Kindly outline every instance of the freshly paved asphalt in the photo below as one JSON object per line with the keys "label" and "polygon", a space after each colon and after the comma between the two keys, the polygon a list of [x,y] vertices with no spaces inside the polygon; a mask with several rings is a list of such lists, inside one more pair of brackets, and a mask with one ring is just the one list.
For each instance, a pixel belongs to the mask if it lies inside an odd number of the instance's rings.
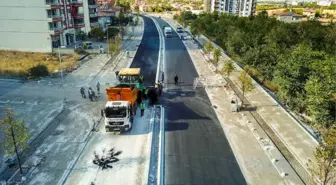
{"label": "freshly paved asphalt", "polygon": [[[165,39],[166,73],[166,85],[167,89],[164,95],[164,105],[166,108],[166,131],[165,160],[165,185],[176,184],[202,184],[206,185],[223,184],[227,185],[230,184],[246,184],[245,180],[235,158],[225,135],[217,118],[204,89],[193,90],[193,79],[198,76],[196,70],[184,45],[176,33],[174,32],[172,38]],[[176,87],[173,82],[175,74],[178,75],[180,84]],[[157,17],[161,29],[163,25],[168,26],[169,25]]]}
{"label": "freshly paved asphalt", "polygon": [[154,23],[151,19],[147,17],[143,17],[145,26],[144,31],[143,37],[139,48],[138,49],[133,61],[131,65],[131,68],[141,68],[141,73],[144,77],[144,82],[146,86],[154,86],[157,68],[158,56],[159,46],[160,42],[159,39],[159,35]]}

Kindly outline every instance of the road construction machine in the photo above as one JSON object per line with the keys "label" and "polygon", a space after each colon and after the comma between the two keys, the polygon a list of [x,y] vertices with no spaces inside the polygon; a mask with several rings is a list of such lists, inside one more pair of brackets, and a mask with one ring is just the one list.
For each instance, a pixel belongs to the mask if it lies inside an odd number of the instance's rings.
{"label": "road construction machine", "polygon": [[139,68],[124,68],[120,70],[118,74],[118,79],[120,84],[133,84],[135,85],[137,89],[141,90],[141,91],[145,89],[145,87],[143,83],[143,79],[141,75],[140,76],[141,69]]}
{"label": "road construction machine", "polygon": [[105,106],[101,111],[101,115],[104,119],[105,127],[106,132],[117,132],[119,133],[130,130],[132,127],[134,117],[136,113],[137,106],[142,100],[144,95],[144,91],[147,89],[150,104],[154,104],[158,99],[157,94],[155,88],[145,87],[143,83],[143,79],[140,75],[140,68],[125,68],[120,70],[117,76],[119,84],[113,87],[106,88],[106,92],[108,101]]}
{"label": "road construction machine", "polygon": [[108,100],[106,104],[104,109],[101,110],[101,114],[104,118],[105,126],[105,130],[108,132],[122,132],[130,130],[132,128],[133,118],[135,114],[136,110],[136,102],[138,98],[138,89],[132,84],[119,84],[118,86],[106,88],[106,92]]}

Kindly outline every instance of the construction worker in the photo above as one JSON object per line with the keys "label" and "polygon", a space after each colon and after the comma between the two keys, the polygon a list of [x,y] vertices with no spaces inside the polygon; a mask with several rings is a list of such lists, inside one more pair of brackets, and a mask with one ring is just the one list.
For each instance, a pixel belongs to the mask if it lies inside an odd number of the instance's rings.
{"label": "construction worker", "polygon": [[141,76],[139,76],[139,82],[142,83],[143,83],[144,78],[141,74]]}
{"label": "construction worker", "polygon": [[158,85],[158,89],[159,95],[160,97],[162,93],[163,86],[161,81],[159,81],[157,85]]}
{"label": "construction worker", "polygon": [[85,91],[86,90],[82,87],[81,86],[80,91],[82,98],[86,98]]}
{"label": "construction worker", "polygon": [[145,105],[142,101],[140,104],[141,118],[144,114],[145,108]]}
{"label": "construction worker", "polygon": [[148,96],[148,91],[147,86],[144,90],[144,99],[147,100]]}
{"label": "construction worker", "polygon": [[178,78],[177,73],[174,78],[175,84],[176,85],[178,85]]}
{"label": "construction worker", "polygon": [[97,91],[99,95],[100,93],[100,85],[99,80],[96,85]]}

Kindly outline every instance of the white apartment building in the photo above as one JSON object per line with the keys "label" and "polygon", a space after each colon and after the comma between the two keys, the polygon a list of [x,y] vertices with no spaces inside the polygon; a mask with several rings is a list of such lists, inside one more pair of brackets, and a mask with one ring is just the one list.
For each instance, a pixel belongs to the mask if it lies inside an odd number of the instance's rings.
{"label": "white apartment building", "polygon": [[211,4],[210,8],[211,12],[217,11],[221,13],[225,13],[234,14],[238,16],[248,16],[253,15],[255,14],[256,6],[256,0],[211,0]]}
{"label": "white apartment building", "polygon": [[96,23],[98,23],[97,5],[93,5],[93,0],[67,0],[0,0],[0,50],[11,50],[37,52],[52,52],[52,47],[67,46],[76,43],[76,33],[80,31],[89,32],[90,30],[90,21],[96,20]]}

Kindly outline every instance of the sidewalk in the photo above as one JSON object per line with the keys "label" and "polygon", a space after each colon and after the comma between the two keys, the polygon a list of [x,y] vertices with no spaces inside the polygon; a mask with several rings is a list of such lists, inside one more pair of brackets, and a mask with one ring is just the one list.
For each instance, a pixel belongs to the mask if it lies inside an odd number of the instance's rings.
{"label": "sidewalk", "polygon": [[[269,167],[272,163],[279,174],[278,176],[283,178],[285,183],[303,184],[302,182],[290,165],[257,123],[250,111],[245,111],[239,114],[230,112],[230,107],[229,103],[232,96],[233,92],[222,87],[216,88],[206,88],[208,94],[213,105],[217,107],[216,111],[219,119],[223,121],[223,128],[230,142],[242,169],[248,181],[253,184],[257,184],[269,182],[275,183],[277,179],[273,171]],[[277,104],[269,111],[266,112],[264,107],[260,110],[259,106],[274,105],[274,101],[264,93],[262,88],[255,84],[257,86],[255,91],[249,94],[247,98],[253,105],[258,107],[257,111],[271,127],[275,131],[287,137],[287,143],[292,145],[292,150],[301,155],[307,156],[311,156],[314,143],[310,137],[282,110]],[[223,80],[222,76],[216,74],[212,71],[213,67],[207,63],[204,56],[195,43],[191,40],[186,40],[185,44],[201,78],[202,77],[218,81]],[[252,159],[252,161],[263,161],[261,166],[254,166],[246,159]],[[240,70],[236,70],[231,76],[232,80],[236,82]],[[299,137],[296,133],[293,137],[296,138],[296,142],[291,140],[292,136],[288,134],[288,131],[295,131],[299,133]],[[176,24],[170,19],[162,18],[176,29]],[[258,142],[266,152],[263,153],[261,148],[256,146]],[[303,138],[304,142],[299,149],[298,145]],[[289,128],[287,123],[281,122],[288,122],[294,125]],[[239,142],[242,137],[246,138],[243,143]],[[273,174],[273,176],[268,175],[258,176],[267,173]],[[273,114],[274,116],[271,121],[268,118]],[[275,159],[279,160],[276,162],[270,162]],[[270,160],[265,158],[266,153]],[[219,86],[223,86],[223,84],[216,84]],[[225,56],[221,58],[225,61]],[[302,153],[303,149],[307,153]],[[223,62],[218,66],[221,67]],[[286,173],[287,176],[282,177]]]}

